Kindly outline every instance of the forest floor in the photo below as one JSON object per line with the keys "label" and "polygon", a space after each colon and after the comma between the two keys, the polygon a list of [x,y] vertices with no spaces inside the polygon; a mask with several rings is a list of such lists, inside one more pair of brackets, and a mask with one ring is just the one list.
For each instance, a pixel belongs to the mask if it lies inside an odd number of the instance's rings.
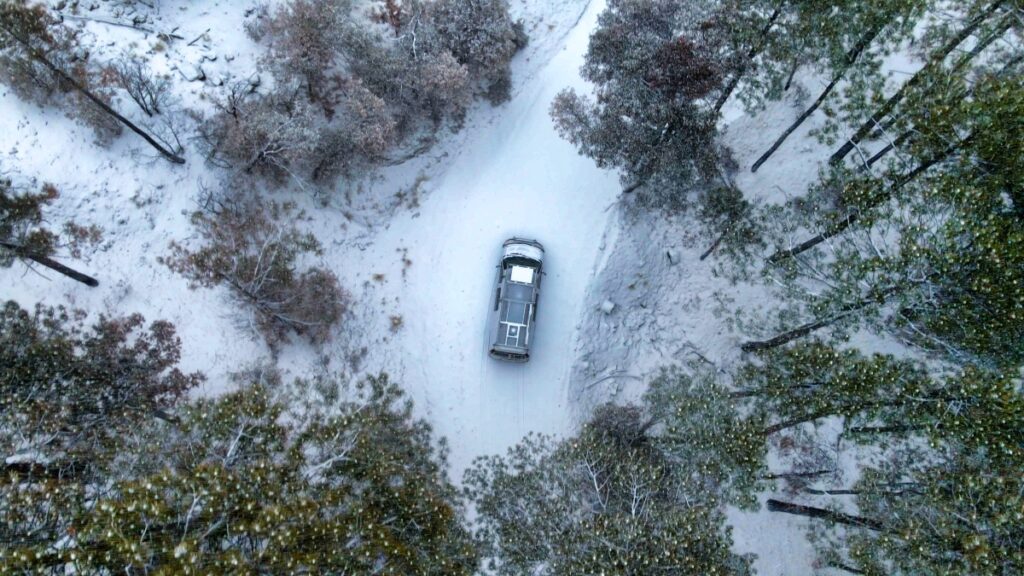
{"label": "forest floor", "polygon": [[[451,477],[457,482],[475,457],[503,452],[530,432],[567,435],[598,401],[634,399],[659,366],[696,360],[729,369],[741,358],[737,344],[748,336],[727,320],[737,311],[756,309],[771,300],[761,283],[735,285],[713,273],[714,259],[698,260],[712,239],[701,235],[691,215],[642,214],[620,204],[618,175],[596,167],[556,134],[547,111],[556,92],[568,86],[587,91],[578,71],[604,0],[512,0],[514,14],[526,20],[531,44],[513,61],[514,97],[502,106],[474,105],[460,132],[446,134],[424,153],[360,179],[340,182],[335,190],[314,193],[298,185],[271,195],[270,200],[296,203],[304,214],[300,226],[315,233],[325,250],[318,263],[330,267],[354,297],[348,319],[323,351],[298,343],[285,346],[274,359],[288,376],[305,377],[328,371],[354,377],[386,370],[411,395],[417,409],[449,443]],[[209,165],[192,145],[183,168],[153,157],[128,133],[106,148],[95,145],[91,131],[52,109],[39,109],[0,87],[0,168],[27,182],[53,182],[62,193],[47,218],[56,225],[70,219],[104,229],[102,246],[69,263],[99,278],[101,285],[93,290],[52,274],[18,266],[0,271],[4,299],[80,308],[92,314],[122,315],[136,312],[175,323],[183,342],[183,370],[202,370],[209,377],[199,394],[218,394],[230,388],[230,374],[272,357],[264,342],[239,320],[236,306],[223,288],[190,290],[186,281],[158,261],[172,242],[196,242],[189,218],[204,193],[225,181],[223,170]],[[261,49],[241,28],[249,2],[167,0],[143,25],[185,38],[166,42],[151,34],[89,21],[77,22],[93,37],[100,56],[136,49],[175,78],[175,95],[189,108],[209,111],[209,97],[232,78],[252,78]],[[507,365],[487,358],[488,320],[501,241],[512,236],[536,237],[548,250],[531,361],[525,365]],[[753,117],[732,111],[725,135],[740,165],[738,184],[751,200],[776,201],[803,190],[817,174],[817,163],[801,162],[800,156],[817,145],[807,134],[816,124],[809,121],[754,178],[748,164],[798,112],[799,93]],[[812,550],[804,535],[803,520],[762,512],[729,511],[738,553],[756,552],[759,575],[811,573]],[[191,80],[200,66],[207,80]],[[616,304],[609,314],[600,309],[606,301]]]}

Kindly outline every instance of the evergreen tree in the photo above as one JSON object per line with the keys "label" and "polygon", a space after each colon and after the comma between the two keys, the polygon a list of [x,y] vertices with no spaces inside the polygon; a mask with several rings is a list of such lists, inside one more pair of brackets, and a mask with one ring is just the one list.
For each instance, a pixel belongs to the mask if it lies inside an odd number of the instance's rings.
{"label": "evergreen tree", "polygon": [[[272,373],[218,399],[197,401],[182,410],[177,423],[151,431],[150,453],[89,504],[68,508],[73,539],[30,541],[1,553],[0,559],[9,570],[90,573],[117,571],[193,574],[222,573],[292,573],[473,574],[477,564],[470,534],[461,525],[461,511],[455,491],[444,475],[444,451],[434,447],[428,425],[413,418],[400,390],[384,376],[364,380],[347,398],[332,405],[329,414],[288,413],[272,387],[281,385]],[[324,388],[340,386],[334,381],[321,383]]]}
{"label": "evergreen tree", "polygon": [[716,139],[717,112],[711,109],[712,100],[720,89],[724,72],[711,42],[700,38],[701,30],[696,23],[703,11],[698,5],[664,0],[612,0],[599,18],[598,28],[591,37],[581,75],[596,85],[594,100],[569,90],[561,92],[552,105],[551,112],[559,133],[600,166],[618,168],[630,192],[644,183],[649,183],[642,195],[651,204],[678,208],[686,204],[685,193],[696,179],[717,177],[721,151]]}
{"label": "evergreen tree", "polygon": [[[1017,120],[1024,111],[1019,77],[997,76],[980,81],[973,100],[949,100],[915,121],[923,127],[906,150],[923,164],[886,187],[873,177],[841,170],[807,202],[817,210],[831,201],[842,207],[849,216],[824,225],[827,230],[814,239],[819,244],[830,238],[827,251],[805,252],[807,242],[787,252],[798,256],[781,261],[784,268],[774,276],[783,282],[801,314],[815,319],[807,327],[820,328],[840,320],[849,328],[864,326],[889,331],[909,343],[943,355],[952,361],[994,368],[1015,366],[1023,358],[1016,343],[1024,332],[1020,286],[1024,282],[1019,224],[1022,172]],[[748,343],[747,350],[785,343],[787,337],[759,343]],[[929,164],[928,155],[933,159],[948,155],[949,161],[930,163],[935,171],[927,174],[919,168]],[[946,94],[960,94],[961,87],[953,82]],[[798,330],[797,337],[810,331]]]}
{"label": "evergreen tree", "polygon": [[674,468],[687,494],[712,495],[714,499],[749,508],[756,508],[755,493],[764,487],[765,447],[762,432],[764,424],[760,417],[746,417],[741,415],[731,394],[719,383],[720,375],[702,365],[689,365],[687,372],[676,368],[664,370],[651,381],[643,399],[650,414],[652,442]]}
{"label": "evergreen tree", "polygon": [[[754,162],[751,169],[755,172],[782,144],[795,130],[821,106],[831,113],[834,108],[827,103],[832,92],[843,82],[845,86],[842,100],[859,100],[866,94],[880,91],[884,84],[884,79],[880,73],[881,60],[908,38],[930,4],[930,0],[892,0],[873,2],[819,2],[813,1],[792,3],[789,8],[794,12],[787,40],[798,43],[793,66],[799,65],[801,59],[808,58],[813,66],[824,71],[830,77],[830,81],[810,106],[786,129],[766,152]],[[775,85],[779,85],[780,72],[785,69],[777,65]],[[778,62],[786,63],[786,58],[774,55]]]}
{"label": "evergreen tree", "polygon": [[157,419],[174,419],[167,412],[202,379],[201,373],[183,374],[177,367],[181,345],[171,324],[157,320],[144,329],[143,317],[136,315],[117,319],[101,317],[91,328],[82,326],[82,313],[40,306],[30,313],[13,302],[6,302],[0,310],[0,456],[0,541],[5,543],[0,555],[0,571],[8,571],[5,565],[18,556],[31,557],[32,553],[57,546],[73,532],[75,515],[104,487],[114,473],[124,438]]}
{"label": "evergreen tree", "polygon": [[342,318],[349,300],[348,294],[340,285],[334,273],[322,267],[313,267],[300,272],[296,264],[302,254],[320,254],[320,245],[312,234],[302,233],[294,227],[286,228],[277,222],[292,215],[289,210],[272,203],[269,218],[260,207],[244,202],[222,205],[215,211],[194,213],[193,220],[209,243],[193,251],[172,242],[172,255],[162,262],[189,279],[195,287],[225,285],[246,309],[246,324],[262,335],[272,349],[294,334],[318,346],[330,340],[333,328]]}
{"label": "evergreen tree", "polygon": [[[880,103],[880,93],[875,93],[873,97],[851,100],[842,110],[844,123],[862,122],[857,130],[829,159],[832,164],[837,164],[874,130],[887,131],[895,118],[901,115],[901,110],[917,110],[919,114],[928,110],[919,106],[925,103],[918,98],[917,106],[912,102],[904,102],[918,92],[927,92],[933,89],[933,83],[944,84],[949,76],[969,77],[974,59],[990,45],[1001,38],[1017,19],[1009,2],[1002,0],[973,1],[965,8],[965,20],[952,28],[945,20],[941,20],[925,35],[925,39],[933,48],[929,51],[924,65],[893,94]],[[950,57],[972,34],[979,37],[970,51]],[[840,127],[834,122],[826,128],[826,133],[836,132]],[[944,65],[950,59],[950,65]]]}
{"label": "evergreen tree", "polygon": [[[855,516],[828,509],[769,500],[769,509],[824,519],[830,523],[815,528],[825,536],[820,546],[823,564],[866,574],[1008,574],[1018,572],[1024,564],[1020,545],[1024,536],[1020,528],[1021,482],[1019,471],[1024,461],[1024,403],[1019,381],[975,368],[938,379],[928,376],[919,366],[878,355],[869,359],[852,352],[839,353],[822,347],[806,346],[766,358],[765,368],[748,366],[745,373],[758,383],[756,401],[771,411],[785,410],[788,405],[805,406],[799,410],[847,416],[847,437],[879,448],[881,456],[865,468],[852,489],[815,491],[825,495],[854,495],[859,514]],[[871,422],[871,426],[850,426],[857,422]],[[775,368],[780,360],[785,368]]]}
{"label": "evergreen tree", "polygon": [[883,355],[864,356],[855,350],[841,350],[817,341],[808,341],[762,354],[759,362],[745,364],[736,375],[741,397],[752,398],[758,414],[766,421],[773,421],[762,430],[762,434],[772,434],[803,424],[835,416],[845,417],[847,428],[879,422],[905,424],[905,418],[928,400],[924,397],[929,385],[927,373],[917,364]]}
{"label": "evergreen tree", "polygon": [[[0,178],[0,267],[10,267],[17,260],[34,262],[94,288],[99,284],[97,280],[56,261],[51,258],[59,242],[59,236],[44,226],[43,209],[60,195],[54,185],[44,184],[38,194],[16,189],[9,179]],[[73,223],[68,223],[67,227],[76,228]]]}
{"label": "evergreen tree", "polygon": [[661,448],[659,437],[649,434],[656,421],[645,420],[639,407],[602,406],[577,436],[558,443],[544,437],[530,436],[503,456],[481,457],[467,473],[464,482],[480,516],[479,541],[493,561],[491,567],[499,574],[750,574],[749,559],[730,553],[730,531],[724,524],[722,505],[732,494],[729,485],[739,490],[742,480],[734,484],[722,474],[732,466],[753,466],[741,452],[732,452],[726,464],[714,462],[712,446],[724,440],[711,438],[712,423],[696,436],[686,417],[702,415],[738,430],[732,415],[722,411],[719,401],[703,402],[692,395],[699,386],[688,387],[678,375],[665,375],[654,394],[672,403],[657,418],[665,424],[667,448]]}

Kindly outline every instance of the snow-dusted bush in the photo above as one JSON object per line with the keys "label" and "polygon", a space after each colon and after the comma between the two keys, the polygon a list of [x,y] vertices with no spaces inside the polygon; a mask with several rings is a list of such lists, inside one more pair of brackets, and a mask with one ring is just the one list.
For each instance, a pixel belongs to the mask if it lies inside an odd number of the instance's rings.
{"label": "snow-dusted bush", "polygon": [[522,21],[512,21],[507,0],[436,0],[430,7],[430,15],[441,43],[461,63],[465,65],[474,79],[484,84],[487,96],[494,104],[509,99],[510,79],[509,62],[516,52],[526,45],[527,40]]}
{"label": "snow-dusted bush", "polygon": [[196,212],[192,220],[207,243],[196,250],[173,242],[171,246],[171,256],[164,261],[169,267],[185,276],[196,286],[225,285],[246,311],[247,324],[263,336],[273,349],[294,334],[306,339],[315,345],[321,345],[331,338],[332,329],[342,318],[351,299],[331,271],[316,266],[300,272],[297,260],[306,254],[320,254],[320,245],[312,235],[281,224],[270,216],[288,217],[288,211],[281,212],[275,205],[268,211],[248,203],[223,207],[215,212]]}
{"label": "snow-dusted bush", "polygon": [[294,75],[301,78],[311,100],[315,102],[330,96],[326,94],[328,77],[335,73],[334,69],[342,44],[342,37],[346,32],[351,5],[350,0],[291,0],[280,5],[278,9],[268,16],[263,31],[271,40],[270,49],[273,65],[283,75]]}
{"label": "snow-dusted bush", "polygon": [[[387,152],[414,136],[434,131],[445,125],[458,127],[477,89],[496,102],[507,98],[510,87],[509,59],[527,41],[521,25],[510,20],[506,0],[474,0],[470,2],[386,2],[368,12],[353,6],[349,0],[288,0],[271,9],[265,6],[257,10],[247,24],[251,35],[268,46],[267,62],[279,86],[299,87],[288,98],[287,115],[299,110],[310,117],[306,127],[315,126],[315,136],[307,132],[299,140],[310,147],[295,154],[309,160],[304,169],[296,169],[293,159],[287,162],[291,175],[316,181],[387,161]],[[249,105],[227,105],[211,122],[214,147],[224,146],[223,133]],[[252,145],[244,137],[242,147],[228,141],[228,148],[245,150],[222,155],[231,165],[251,172]],[[256,116],[255,123],[280,126],[271,119]],[[270,162],[278,172],[284,163]],[[254,97],[265,106],[272,102]]]}
{"label": "snow-dusted bush", "polygon": [[320,136],[316,115],[304,99],[298,96],[294,88],[285,87],[266,95],[247,95],[239,89],[231,91],[228,97],[219,103],[219,111],[202,126],[202,133],[209,157],[216,162],[236,167],[247,173],[256,173],[280,180],[290,176],[302,178],[311,155],[316,149]]}

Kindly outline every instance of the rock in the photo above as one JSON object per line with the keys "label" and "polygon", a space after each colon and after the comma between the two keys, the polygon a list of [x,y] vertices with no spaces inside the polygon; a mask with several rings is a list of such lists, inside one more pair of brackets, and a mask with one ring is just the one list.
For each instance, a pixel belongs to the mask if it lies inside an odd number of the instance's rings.
{"label": "rock", "polygon": [[674,249],[670,248],[666,250],[666,256],[668,259],[670,265],[674,265],[678,263],[679,259],[678,252]]}
{"label": "rock", "polygon": [[606,299],[600,306],[600,310],[606,314],[606,315],[610,315],[614,310],[617,305],[611,301]]}
{"label": "rock", "polygon": [[187,81],[205,81],[207,77],[206,74],[201,65],[195,65],[192,75],[186,76]]}

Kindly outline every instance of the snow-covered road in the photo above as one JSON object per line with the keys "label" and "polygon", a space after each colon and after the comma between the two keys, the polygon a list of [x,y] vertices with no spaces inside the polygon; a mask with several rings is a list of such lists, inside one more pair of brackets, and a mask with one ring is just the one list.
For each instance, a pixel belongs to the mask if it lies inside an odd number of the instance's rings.
{"label": "snow-covered road", "polygon": [[[450,167],[430,186],[431,192],[417,212],[399,215],[361,256],[366,270],[383,261],[395,261],[395,246],[408,246],[411,265],[397,295],[403,326],[392,342],[404,366],[400,380],[438,432],[450,440],[452,470],[457,481],[475,456],[502,452],[530,431],[560,434],[572,427],[571,408],[567,402],[567,382],[574,355],[574,335],[583,302],[611,211],[607,209],[620,190],[615,173],[598,169],[556,134],[547,110],[557,92],[568,85],[587,90],[578,70],[604,1],[593,1],[566,40],[566,46],[500,110],[493,121],[469,135]],[[527,365],[504,364],[486,357],[487,323],[501,241],[515,235],[538,239],[546,246],[547,256],[532,357]]]}

